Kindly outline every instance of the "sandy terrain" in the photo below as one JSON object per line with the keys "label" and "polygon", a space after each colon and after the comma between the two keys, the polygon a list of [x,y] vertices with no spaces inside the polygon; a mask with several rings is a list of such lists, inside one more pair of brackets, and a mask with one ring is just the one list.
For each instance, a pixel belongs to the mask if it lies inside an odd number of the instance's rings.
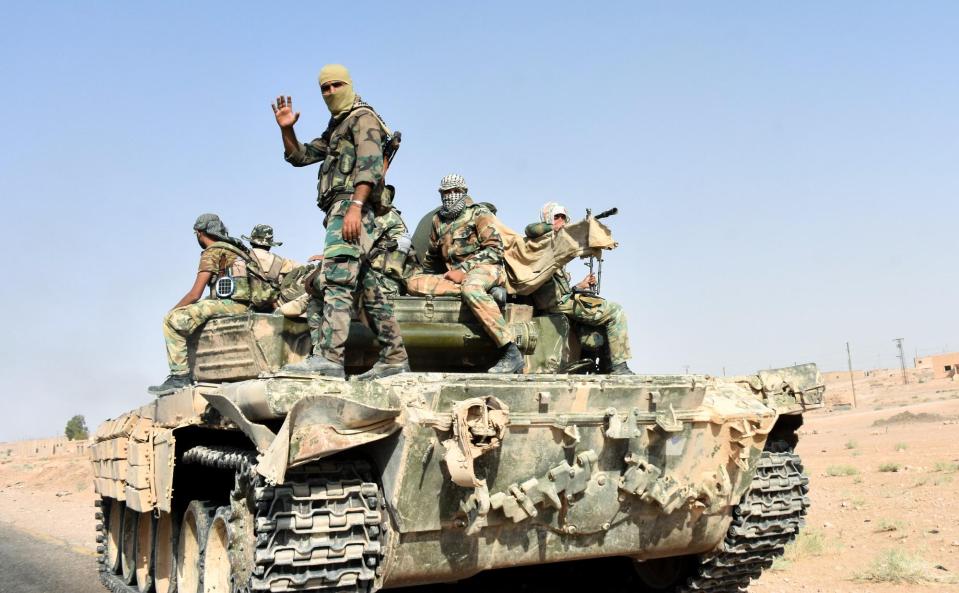
{"label": "sandy terrain", "polygon": [[[930,591],[959,591],[959,523],[952,507],[959,502],[959,382],[926,380],[902,386],[900,376],[893,372],[857,377],[857,409],[827,410],[808,415],[798,447],[811,480],[810,496],[813,504],[804,533],[781,560],[749,589],[758,593],[791,593],[796,591],[916,593]],[[94,507],[89,464],[82,458],[36,458],[0,456],[0,521],[89,554],[94,553]],[[848,401],[851,392],[848,376],[829,374],[829,401]],[[889,582],[898,576],[906,581]]]}

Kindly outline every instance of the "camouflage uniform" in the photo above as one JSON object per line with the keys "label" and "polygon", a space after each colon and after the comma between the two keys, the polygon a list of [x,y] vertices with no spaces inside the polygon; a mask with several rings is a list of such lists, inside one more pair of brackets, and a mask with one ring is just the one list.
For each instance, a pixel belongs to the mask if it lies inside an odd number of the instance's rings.
{"label": "camouflage uniform", "polygon": [[[570,276],[564,268],[555,273],[551,279],[531,295],[536,308],[553,313],[561,313],[567,315],[575,323],[592,327],[604,327],[609,345],[611,364],[615,365],[627,362],[631,358],[627,328],[627,321],[625,313],[620,305],[597,296],[573,293]],[[534,238],[552,231],[552,226],[547,223],[535,223],[527,226],[526,235]]]}
{"label": "camouflage uniform", "polygon": [[376,282],[385,296],[399,296],[403,291],[400,280],[393,275],[387,273],[387,264],[389,253],[395,249],[397,240],[408,235],[408,229],[401,216],[401,212],[395,208],[391,208],[389,212],[374,218],[374,229],[371,237],[373,245],[370,260],[370,274],[374,277]]}
{"label": "camouflage uniform", "polygon": [[[293,260],[285,258],[271,252],[271,248],[282,246],[282,242],[274,241],[274,232],[272,226],[265,224],[256,224],[251,232],[250,236],[242,235],[241,238],[248,241],[251,247],[250,253],[267,280],[276,285],[280,285],[288,273],[303,265]],[[283,299],[278,299],[278,304],[284,303]]]}
{"label": "camouflage uniform", "polygon": [[[211,319],[246,313],[249,304],[227,299],[217,299],[212,294],[209,298],[171,310],[163,319],[163,334],[166,346],[169,367],[171,375],[182,375],[189,373],[187,340],[191,334]],[[233,252],[217,247],[209,247],[201,254],[198,272],[211,272],[214,283],[217,276],[232,266],[237,257]]]}
{"label": "camouflage uniform", "polygon": [[503,259],[503,241],[493,222],[494,217],[487,207],[467,199],[467,205],[452,221],[444,221],[438,214],[433,217],[429,249],[424,258],[424,268],[431,270],[439,269],[438,264],[442,263],[447,269],[464,271],[467,275],[462,284],[457,284],[438,275],[430,274],[417,274],[410,278],[406,286],[411,294],[443,296],[460,295],[499,348],[510,344],[513,338],[501,311],[489,293],[490,288],[505,285],[505,273]]}
{"label": "camouflage uniform", "polygon": [[[317,204],[326,213],[322,272],[317,276],[324,297],[311,305],[322,310],[322,317],[313,352],[335,363],[342,364],[355,299],[362,291],[365,311],[381,346],[380,360],[389,363],[400,363],[408,360],[391,304],[386,300],[363,260],[367,255],[371,244],[370,237],[374,230],[374,215],[369,205],[362,210],[362,235],[358,243],[349,243],[342,236],[343,219],[351,203],[350,199],[357,184],[366,183],[377,189],[383,178],[383,160],[382,147],[386,128],[373,110],[357,98],[354,108],[345,114],[331,119],[324,134],[308,144],[300,144],[297,151],[284,157],[293,166],[303,166],[322,161],[319,173]],[[377,198],[375,188],[369,197],[374,203]]]}

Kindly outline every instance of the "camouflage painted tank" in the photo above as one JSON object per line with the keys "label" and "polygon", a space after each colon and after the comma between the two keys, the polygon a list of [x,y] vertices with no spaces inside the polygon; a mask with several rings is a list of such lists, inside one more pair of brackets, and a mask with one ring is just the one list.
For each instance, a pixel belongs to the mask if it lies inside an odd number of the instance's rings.
{"label": "camouflage painted tank", "polygon": [[[823,385],[816,367],[807,365],[730,378],[699,375],[621,376],[557,374],[581,356],[564,316],[535,317],[521,305],[508,305],[507,314],[527,353],[527,375],[501,376],[476,372],[492,362],[496,350],[456,299],[400,298],[396,306],[415,372],[372,381],[279,375],[279,367],[306,354],[310,342],[304,324],[269,315],[253,314],[210,322],[191,349],[197,385],[146,404],[98,427],[92,458],[100,500],[101,580],[111,591],[248,592],[363,591],[457,580],[489,569],[616,556],[650,588],[662,591],[741,591],[798,534],[808,505],[807,480],[794,449],[803,412],[822,405]],[[376,354],[369,332],[357,324],[351,336],[349,366],[360,371]]]}

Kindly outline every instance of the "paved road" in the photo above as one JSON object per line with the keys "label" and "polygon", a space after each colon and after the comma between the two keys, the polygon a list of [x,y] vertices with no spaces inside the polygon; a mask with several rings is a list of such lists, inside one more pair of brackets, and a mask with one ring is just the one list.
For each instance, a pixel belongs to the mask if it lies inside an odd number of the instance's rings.
{"label": "paved road", "polygon": [[97,576],[96,563],[94,556],[80,554],[58,544],[37,539],[9,526],[0,524],[0,593],[106,593]]}

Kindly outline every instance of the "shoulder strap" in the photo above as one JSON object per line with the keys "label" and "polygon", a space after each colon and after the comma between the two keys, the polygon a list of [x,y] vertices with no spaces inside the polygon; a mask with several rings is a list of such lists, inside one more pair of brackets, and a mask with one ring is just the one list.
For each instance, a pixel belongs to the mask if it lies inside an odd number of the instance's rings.
{"label": "shoulder strap", "polygon": [[210,245],[210,248],[221,248],[234,253],[249,263],[252,259],[252,255],[230,243],[221,241],[217,241]]}
{"label": "shoulder strap", "polygon": [[369,104],[361,103],[354,106],[352,110],[349,112],[344,120],[361,115],[365,113],[369,113],[373,115],[383,130],[387,138],[391,137],[393,133],[379,114]]}
{"label": "shoulder strap", "polygon": [[253,256],[248,252],[241,249],[236,246],[226,242],[217,241],[209,247],[217,247],[230,251],[240,257],[247,265],[247,271],[248,275],[252,275],[265,282],[270,282],[270,280],[264,276],[263,272],[260,268],[259,264]]}

